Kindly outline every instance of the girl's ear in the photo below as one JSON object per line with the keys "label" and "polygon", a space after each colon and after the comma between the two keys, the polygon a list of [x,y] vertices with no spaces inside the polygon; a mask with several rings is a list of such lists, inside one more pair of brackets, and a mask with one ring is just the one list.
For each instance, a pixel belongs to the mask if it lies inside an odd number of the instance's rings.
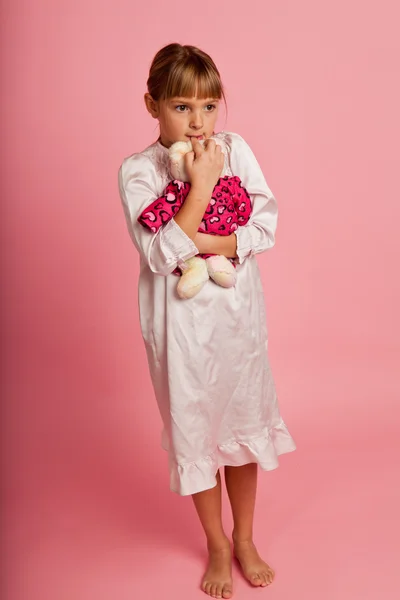
{"label": "girl's ear", "polygon": [[147,109],[153,118],[158,118],[159,114],[159,109],[158,102],[156,102],[148,92],[144,96],[144,101]]}

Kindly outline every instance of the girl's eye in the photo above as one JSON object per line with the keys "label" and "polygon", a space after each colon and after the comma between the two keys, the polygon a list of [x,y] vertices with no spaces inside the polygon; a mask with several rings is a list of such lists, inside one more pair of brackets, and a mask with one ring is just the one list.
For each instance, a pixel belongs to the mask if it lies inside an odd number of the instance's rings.
{"label": "girl's eye", "polygon": [[208,112],[212,112],[216,107],[215,105],[211,104],[206,106],[206,111]]}
{"label": "girl's eye", "polygon": [[178,105],[180,106],[176,106],[176,110],[179,112],[185,112],[185,109],[188,107],[185,105]]}

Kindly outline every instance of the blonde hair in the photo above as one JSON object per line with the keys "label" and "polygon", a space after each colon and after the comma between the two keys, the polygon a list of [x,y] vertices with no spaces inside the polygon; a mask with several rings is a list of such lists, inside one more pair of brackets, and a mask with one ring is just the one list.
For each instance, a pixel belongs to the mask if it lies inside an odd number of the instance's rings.
{"label": "blonde hair", "polygon": [[210,56],[198,48],[193,46],[174,43],[166,46],[158,51],[152,62],[147,83],[148,92],[155,101],[179,97],[189,98],[196,96],[201,99],[212,98],[219,99],[223,98],[226,105],[225,94],[219,71]]}

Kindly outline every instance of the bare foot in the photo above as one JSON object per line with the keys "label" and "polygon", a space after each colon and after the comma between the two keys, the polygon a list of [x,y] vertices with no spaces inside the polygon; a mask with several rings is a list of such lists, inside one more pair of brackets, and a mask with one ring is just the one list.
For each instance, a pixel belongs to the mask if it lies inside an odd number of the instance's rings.
{"label": "bare foot", "polygon": [[227,538],[225,544],[218,548],[209,548],[209,558],[208,567],[203,579],[202,588],[205,593],[214,598],[220,598],[227,599],[232,597],[232,554],[230,544]]}
{"label": "bare foot", "polygon": [[274,578],[275,573],[271,567],[261,559],[253,542],[251,541],[234,541],[234,554],[239,562],[244,575],[249,582],[254,586],[260,587],[265,587],[271,584]]}

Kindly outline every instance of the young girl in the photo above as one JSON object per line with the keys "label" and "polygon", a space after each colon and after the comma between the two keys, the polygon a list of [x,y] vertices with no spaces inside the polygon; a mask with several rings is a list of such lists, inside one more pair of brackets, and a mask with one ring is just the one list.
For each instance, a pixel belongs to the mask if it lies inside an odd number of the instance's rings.
{"label": "young girl", "polygon": [[[267,353],[267,334],[262,284],[255,255],[273,247],[277,218],[276,201],[249,146],[238,134],[214,132],[220,101],[225,97],[220,75],[211,57],[195,47],[170,44],[157,53],[151,66],[145,102],[148,112],[159,122],[160,132],[158,140],[144,150],[125,159],[119,169],[119,189],[130,235],[140,255],[139,298],[140,320],[152,380],[164,427],[162,443],[169,456],[171,490],[181,495],[191,495],[207,539],[209,561],[201,588],[213,598],[232,598],[231,545],[221,522],[221,486],[220,467],[224,467],[226,486],[233,513],[233,550],[245,577],[255,586],[267,586],[273,581],[274,571],[260,557],[253,542],[253,523],[258,469],[271,470],[278,466],[277,455],[295,450],[295,445],[280,415]],[[219,178],[226,175],[239,177],[252,199],[252,212],[249,222],[227,237],[197,232]],[[194,150],[184,157],[192,188],[178,213],[155,234],[137,222],[143,210],[162,194],[170,180],[168,149],[175,141],[190,141]],[[185,301],[177,296],[175,269],[198,253],[223,255],[236,261],[237,281],[235,287],[226,289],[209,281],[194,298]],[[198,142],[207,139],[204,147]]]}

